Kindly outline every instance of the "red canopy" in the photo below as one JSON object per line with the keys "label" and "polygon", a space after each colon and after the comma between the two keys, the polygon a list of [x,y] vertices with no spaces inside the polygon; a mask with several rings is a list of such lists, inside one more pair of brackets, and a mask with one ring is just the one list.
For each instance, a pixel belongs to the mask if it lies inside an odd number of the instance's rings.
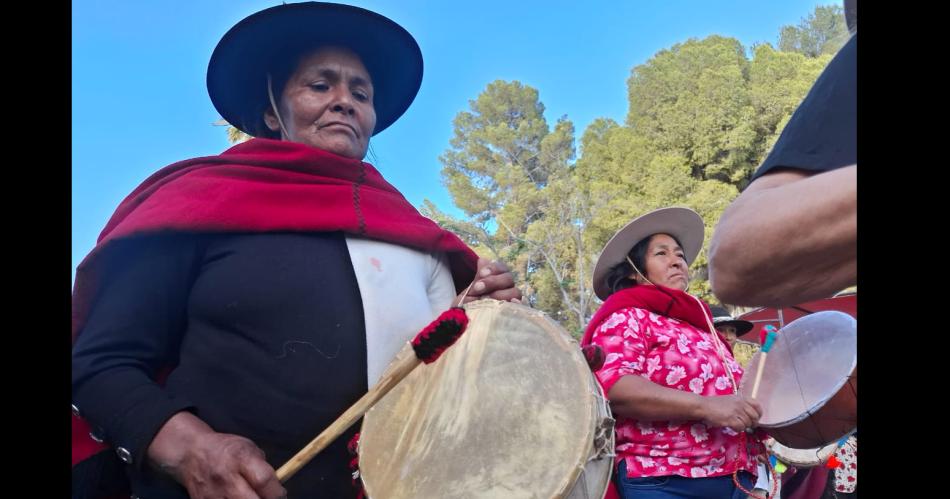
{"label": "red canopy", "polygon": [[755,325],[749,332],[738,338],[759,344],[759,331],[766,325],[770,324],[778,329],[798,318],[813,312],[828,310],[840,311],[848,314],[857,319],[857,293],[841,294],[834,297],[817,300],[779,309],[769,307],[759,308],[741,315],[737,318],[751,322]]}

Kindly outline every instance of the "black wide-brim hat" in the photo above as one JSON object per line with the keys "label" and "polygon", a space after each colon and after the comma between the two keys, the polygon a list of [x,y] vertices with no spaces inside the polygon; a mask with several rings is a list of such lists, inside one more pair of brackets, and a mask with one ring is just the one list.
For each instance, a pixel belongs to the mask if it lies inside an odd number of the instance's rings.
{"label": "black wide-brim hat", "polygon": [[737,331],[737,336],[741,336],[750,331],[753,327],[753,323],[745,320],[733,318],[724,307],[716,306],[712,306],[711,311],[713,315],[713,323],[715,327],[733,325]]}
{"label": "black wide-brim hat", "polygon": [[[346,5],[320,2],[304,2],[275,6],[250,15],[235,25],[222,37],[211,56],[207,76],[207,86],[213,105],[227,122],[249,135],[257,136],[267,129],[263,120],[263,111],[270,107],[267,89],[267,72],[291,57],[299,57],[304,52],[324,46],[340,46],[350,49],[360,57],[371,77],[374,89],[373,101],[377,120],[373,135],[385,130],[406,111],[420,89],[423,72],[423,62],[420,48],[410,33],[390,19],[369,10]],[[275,99],[283,89],[274,88]]]}

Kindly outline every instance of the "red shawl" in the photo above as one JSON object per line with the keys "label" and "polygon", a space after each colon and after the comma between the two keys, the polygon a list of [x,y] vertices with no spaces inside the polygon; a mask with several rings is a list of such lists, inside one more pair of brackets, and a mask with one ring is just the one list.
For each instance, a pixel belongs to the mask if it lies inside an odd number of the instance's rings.
{"label": "red shawl", "polygon": [[[142,235],[169,232],[260,232],[283,231],[318,232],[339,231],[426,251],[447,253],[456,288],[461,291],[475,276],[477,255],[456,236],[420,214],[372,165],[298,143],[256,138],[233,147],[219,155],[185,160],[166,167],[153,174],[123,200],[100,235],[96,246],[77,268],[73,297],[72,341],[85,323],[91,300],[95,298],[105,248],[116,240]],[[73,416],[73,465],[107,448],[89,438],[89,426],[85,421]]]}
{"label": "red shawl", "polygon": [[[697,300],[683,291],[663,286],[645,285],[637,285],[630,288],[626,288],[611,294],[598,310],[588,325],[581,340],[581,346],[585,346],[590,344],[594,332],[610,315],[619,310],[631,307],[647,310],[656,314],[686,322],[702,331],[708,331],[709,327],[706,318],[712,316],[709,306],[702,300]],[[731,353],[731,348],[723,335],[714,330],[719,336],[723,343]]]}

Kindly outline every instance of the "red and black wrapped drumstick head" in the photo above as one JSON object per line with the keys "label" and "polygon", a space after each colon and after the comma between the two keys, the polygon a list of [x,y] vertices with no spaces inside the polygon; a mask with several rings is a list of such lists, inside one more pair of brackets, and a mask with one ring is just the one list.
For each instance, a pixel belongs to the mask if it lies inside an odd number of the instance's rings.
{"label": "red and black wrapped drumstick head", "polygon": [[432,363],[449,347],[459,338],[464,331],[468,323],[468,318],[463,308],[459,307],[453,307],[444,312],[427,326],[413,339],[411,343],[417,357],[426,364]]}
{"label": "red and black wrapped drumstick head", "polygon": [[358,449],[360,434],[360,432],[356,432],[351,438],[347,445],[347,450],[351,456],[358,456]]}
{"label": "red and black wrapped drumstick head", "polygon": [[356,493],[356,499],[365,499],[365,490],[363,487],[361,477],[359,470],[359,463],[358,448],[360,433],[356,432],[347,445],[347,449],[352,457],[349,465],[352,478],[352,484]]}

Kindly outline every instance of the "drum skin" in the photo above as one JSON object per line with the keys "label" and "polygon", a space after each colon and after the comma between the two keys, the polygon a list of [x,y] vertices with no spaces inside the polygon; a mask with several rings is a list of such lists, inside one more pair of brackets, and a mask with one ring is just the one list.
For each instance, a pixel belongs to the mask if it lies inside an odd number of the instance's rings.
{"label": "drum skin", "polygon": [[[601,391],[574,339],[545,314],[522,305],[492,300],[477,300],[465,306],[470,322],[464,335],[434,363],[418,367],[365,415],[359,445],[359,466],[367,496],[376,499],[405,498],[602,498],[609,482],[614,450],[613,422]],[[397,357],[413,354],[407,346]]]}

